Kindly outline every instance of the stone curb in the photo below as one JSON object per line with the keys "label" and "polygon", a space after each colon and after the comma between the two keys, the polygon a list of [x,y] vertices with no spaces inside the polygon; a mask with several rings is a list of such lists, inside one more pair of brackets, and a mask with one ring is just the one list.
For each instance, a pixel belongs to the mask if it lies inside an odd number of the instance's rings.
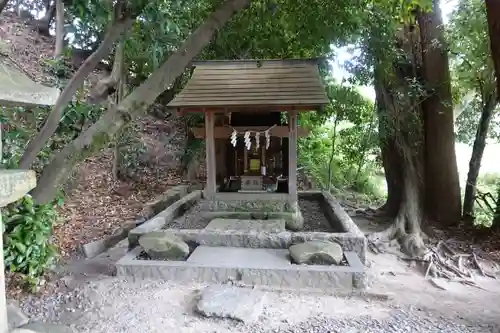
{"label": "stone curb", "polygon": [[192,206],[200,200],[202,196],[202,190],[198,190],[190,193],[175,202],[167,208],[149,220],[137,227],[131,230],[128,234],[129,245],[132,248],[138,245],[138,241],[141,236],[146,233],[159,230],[167,224],[183,214]]}

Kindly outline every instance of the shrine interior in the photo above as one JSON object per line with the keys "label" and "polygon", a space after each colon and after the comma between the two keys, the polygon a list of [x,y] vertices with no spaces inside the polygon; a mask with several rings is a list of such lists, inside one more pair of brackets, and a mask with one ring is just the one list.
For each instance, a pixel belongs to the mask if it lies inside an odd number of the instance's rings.
{"label": "shrine interior", "polygon": [[[270,135],[268,148],[265,135],[265,130],[278,126],[287,126],[286,113],[278,112],[263,113],[258,115],[242,112],[235,112],[228,115],[222,115],[216,121],[216,126],[227,126],[231,128],[244,128],[250,132],[250,149],[246,148],[244,134],[239,131],[235,147],[229,138],[215,140],[216,152],[216,177],[220,192],[229,192],[260,191],[284,193],[288,193],[288,137],[279,137]],[[256,133],[259,133],[259,145],[256,141]]]}

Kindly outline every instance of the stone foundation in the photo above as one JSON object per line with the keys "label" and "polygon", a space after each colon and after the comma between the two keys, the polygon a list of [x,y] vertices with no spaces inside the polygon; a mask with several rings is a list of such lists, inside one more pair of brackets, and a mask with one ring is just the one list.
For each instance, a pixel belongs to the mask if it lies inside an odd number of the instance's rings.
{"label": "stone foundation", "polygon": [[[303,192],[298,195],[300,199],[317,200],[327,223],[337,232],[299,231],[303,217],[298,206],[290,204],[288,194],[264,193],[217,193],[212,200],[201,200],[199,218],[207,222],[204,229],[162,229],[166,225],[183,214],[188,208],[200,202],[202,195],[201,191],[195,191],[185,196],[142,225],[129,232],[129,247],[136,248],[117,263],[118,275],[138,279],[154,279],[222,283],[233,280],[245,285],[258,285],[283,288],[345,290],[356,288],[364,288],[365,280],[364,264],[366,259],[366,238],[336,200],[327,192]],[[183,241],[193,245],[196,251],[197,247],[207,248],[206,253],[221,251],[229,257],[244,252],[244,256],[228,263],[220,260],[221,255],[212,256],[215,260],[207,260],[203,262],[183,261],[166,261],[144,260],[137,257],[143,249],[137,246],[139,237],[150,231],[168,232],[180,237]],[[265,253],[285,254],[290,246],[312,240],[335,242],[342,247],[347,266],[325,265],[292,265],[290,261],[285,265],[270,267],[258,259]],[[254,225],[254,227],[242,227],[242,224]],[[282,230],[284,219],[286,230]]]}
{"label": "stone foundation", "polygon": [[136,280],[172,280],[182,282],[217,283],[224,283],[232,281],[245,286],[264,286],[274,288],[321,289],[332,291],[338,290],[349,291],[356,289],[361,289],[365,287],[365,276],[364,267],[355,253],[349,252],[344,253],[349,266],[291,265],[287,267],[282,266],[274,267],[259,267],[255,265],[246,265],[245,261],[238,264],[224,265],[197,263],[186,261],[168,261],[136,260],[142,249],[137,248],[130,252],[116,264],[118,277]]}

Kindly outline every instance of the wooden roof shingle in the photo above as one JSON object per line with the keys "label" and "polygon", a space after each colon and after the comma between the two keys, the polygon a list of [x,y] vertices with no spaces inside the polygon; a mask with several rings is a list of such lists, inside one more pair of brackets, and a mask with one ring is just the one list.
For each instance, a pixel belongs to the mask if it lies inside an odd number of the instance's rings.
{"label": "wooden roof shingle", "polygon": [[319,108],[324,105],[329,103],[323,84],[320,78],[317,61],[313,60],[237,60],[233,61],[207,61],[194,63],[195,68],[191,78],[184,89],[167,105],[170,107],[180,109],[198,109],[223,108],[232,109],[257,107],[261,109],[272,110],[278,107],[284,108],[289,107],[305,111]]}

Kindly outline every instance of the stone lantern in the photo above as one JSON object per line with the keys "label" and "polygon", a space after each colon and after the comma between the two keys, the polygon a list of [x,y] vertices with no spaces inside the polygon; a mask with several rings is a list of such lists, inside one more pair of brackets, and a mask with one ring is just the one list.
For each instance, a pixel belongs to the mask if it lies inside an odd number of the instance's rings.
{"label": "stone lantern", "polygon": [[[50,88],[36,83],[25,75],[0,55],[0,106],[27,106],[54,105],[59,95],[59,90],[55,88]],[[34,171],[28,170],[10,170],[0,169],[0,207],[4,207],[8,204],[18,200],[36,186],[36,176]],[[0,237],[0,333],[5,333],[9,330],[7,317],[6,302],[4,266],[3,255],[3,237]],[[2,127],[0,125],[0,161],[2,156],[1,131]],[[0,224],[1,222],[1,213],[0,215]]]}

